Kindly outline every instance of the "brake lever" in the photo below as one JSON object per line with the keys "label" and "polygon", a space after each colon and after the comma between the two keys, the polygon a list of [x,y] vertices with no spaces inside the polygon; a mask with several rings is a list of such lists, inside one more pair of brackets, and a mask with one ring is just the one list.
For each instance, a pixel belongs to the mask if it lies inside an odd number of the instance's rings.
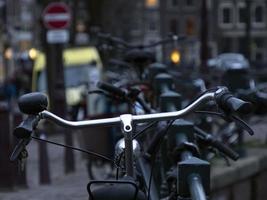
{"label": "brake lever", "polygon": [[202,111],[196,111],[194,112],[200,114],[204,113],[214,115],[220,116],[223,119],[228,122],[234,122],[241,128],[245,130],[245,131],[249,133],[249,135],[254,135],[254,132],[249,126],[246,122],[237,116],[232,114],[227,114],[224,112],[218,112]]}
{"label": "brake lever", "polygon": [[242,129],[246,131],[247,133],[248,131],[248,134],[252,136],[253,134],[254,136],[254,132],[245,121],[238,117],[239,116],[233,115],[228,116],[231,117],[229,118],[233,120],[231,121],[234,121],[237,125],[238,126]]}
{"label": "brake lever", "polygon": [[11,152],[10,161],[13,162],[17,160],[20,159],[21,156],[23,151],[25,151],[25,149],[26,145],[30,142],[31,138],[30,136],[30,138],[20,139],[16,146],[15,147],[12,153]]}

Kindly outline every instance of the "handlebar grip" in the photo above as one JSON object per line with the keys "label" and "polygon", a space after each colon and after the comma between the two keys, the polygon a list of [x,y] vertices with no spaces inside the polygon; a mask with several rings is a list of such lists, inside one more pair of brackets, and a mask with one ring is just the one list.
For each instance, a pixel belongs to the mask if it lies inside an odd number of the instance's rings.
{"label": "handlebar grip", "polygon": [[48,99],[46,95],[42,93],[38,92],[34,92],[32,93],[24,94],[19,98],[18,103],[19,108],[22,113],[30,115],[35,115],[42,111],[47,109],[48,103]]}
{"label": "handlebar grip", "polygon": [[234,112],[240,114],[248,114],[252,112],[252,104],[249,102],[247,102],[235,97],[229,92],[227,88],[223,88],[223,91],[215,96],[217,104],[225,111],[228,112]]}
{"label": "handlebar grip", "polygon": [[230,158],[235,161],[239,159],[239,154],[226,145],[219,141],[215,139],[215,140],[212,141],[212,145],[222,153],[229,157]]}
{"label": "handlebar grip", "polygon": [[34,128],[36,125],[38,121],[37,117],[32,115],[28,116],[26,120],[22,121],[19,125],[19,126],[16,127],[13,132],[14,136],[20,139],[25,139],[30,137],[32,133]]}
{"label": "handlebar grip", "polygon": [[108,92],[118,96],[125,97],[127,93],[121,89],[117,87],[107,83],[102,82],[98,82],[97,85],[97,87]]}
{"label": "handlebar grip", "polygon": [[242,114],[247,114],[251,112],[252,110],[252,104],[249,102],[244,101],[238,98],[232,96],[232,97],[227,98],[225,101],[225,105],[232,111]]}

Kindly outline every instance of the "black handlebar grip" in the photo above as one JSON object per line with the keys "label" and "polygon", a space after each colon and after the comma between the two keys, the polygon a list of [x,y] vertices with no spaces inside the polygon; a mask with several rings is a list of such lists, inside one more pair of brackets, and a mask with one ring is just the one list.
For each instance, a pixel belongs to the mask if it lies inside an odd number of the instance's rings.
{"label": "black handlebar grip", "polygon": [[230,158],[235,161],[239,158],[239,154],[226,145],[222,143],[222,142],[215,139],[211,141],[211,143],[213,147],[214,147],[222,153],[229,157]]}
{"label": "black handlebar grip", "polygon": [[235,97],[225,88],[222,88],[223,91],[218,94],[216,94],[216,101],[217,103],[224,111],[229,112],[234,112],[240,114],[248,114],[252,112],[252,104],[249,102],[247,102]]}
{"label": "black handlebar grip", "polygon": [[38,120],[36,116],[32,115],[31,115],[26,118],[27,119],[23,121],[19,124],[20,125],[16,127],[13,132],[14,136],[20,139],[22,139],[29,138],[31,135],[35,126],[37,125]]}
{"label": "black handlebar grip", "polygon": [[29,93],[21,96],[18,101],[18,105],[21,112],[25,114],[32,115],[36,115],[40,112],[47,109],[48,103],[48,99],[46,95],[42,93],[38,92],[32,92],[34,93]]}
{"label": "black handlebar grip", "polygon": [[238,98],[232,96],[232,97],[227,98],[225,101],[225,105],[232,111],[236,112],[240,114],[248,114],[252,112],[252,104],[249,102],[244,101]]}
{"label": "black handlebar grip", "polygon": [[121,89],[117,87],[107,83],[102,82],[98,82],[97,85],[97,87],[108,92],[118,96],[125,97],[127,93]]}

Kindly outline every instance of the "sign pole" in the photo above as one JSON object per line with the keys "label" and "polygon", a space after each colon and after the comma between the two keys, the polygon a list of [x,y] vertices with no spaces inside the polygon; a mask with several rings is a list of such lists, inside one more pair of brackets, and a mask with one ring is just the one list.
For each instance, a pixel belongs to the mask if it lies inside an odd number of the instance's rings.
{"label": "sign pole", "polygon": [[[49,93],[51,111],[60,116],[67,119],[67,109],[65,88],[63,58],[63,49],[64,43],[68,42],[68,31],[65,29],[69,27],[70,13],[69,9],[67,5],[61,2],[49,4],[45,9],[43,15],[44,26],[46,27],[46,58],[47,68],[46,66],[47,73],[48,95]],[[65,169],[65,173],[69,173],[75,171],[74,155],[72,150],[66,148],[64,158]],[[72,145],[73,141],[72,135],[69,132],[69,130],[64,129],[56,130],[64,133],[66,145]]]}

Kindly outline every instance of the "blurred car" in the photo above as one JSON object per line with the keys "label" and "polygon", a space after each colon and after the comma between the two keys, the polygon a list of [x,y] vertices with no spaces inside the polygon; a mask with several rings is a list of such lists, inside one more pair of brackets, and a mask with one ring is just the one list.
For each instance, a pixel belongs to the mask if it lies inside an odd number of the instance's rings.
{"label": "blurred car", "polygon": [[215,68],[219,70],[223,70],[224,71],[230,69],[248,69],[249,67],[249,63],[247,59],[241,54],[237,53],[224,53],[219,55],[215,58],[209,59],[207,63],[210,68]]}

